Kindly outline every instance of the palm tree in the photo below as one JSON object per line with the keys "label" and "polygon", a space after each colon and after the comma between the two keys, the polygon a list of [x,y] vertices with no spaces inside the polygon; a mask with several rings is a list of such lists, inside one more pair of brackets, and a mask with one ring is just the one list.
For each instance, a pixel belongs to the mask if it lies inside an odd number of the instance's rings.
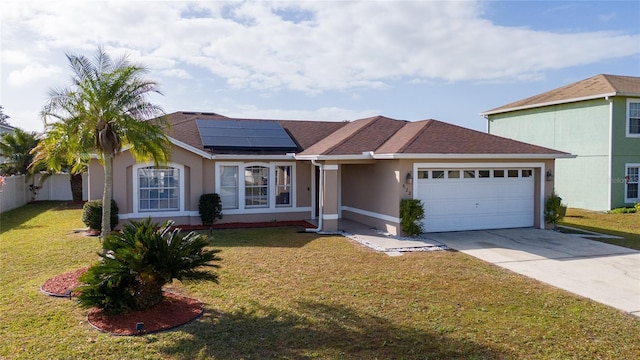
{"label": "palm tree", "polygon": [[31,152],[34,155],[31,167],[38,166],[45,168],[51,173],[57,173],[61,171],[68,171],[70,175],[70,183],[73,201],[82,201],[82,173],[86,170],[90,155],[85,149],[91,149],[91,143],[82,144],[71,142],[72,135],[78,130],[70,127],[71,123],[59,121],[45,125],[46,127],[45,132],[38,144]]}
{"label": "palm tree", "polygon": [[4,133],[0,135],[0,156],[4,156],[5,160],[0,166],[0,173],[3,175],[15,175],[22,174],[29,175],[29,166],[32,162],[33,156],[30,152],[38,143],[35,132],[26,132],[20,129],[16,128],[14,133]]}
{"label": "palm tree", "polygon": [[[66,129],[71,129],[66,140],[69,152],[81,158],[91,152],[97,153],[104,167],[105,179],[103,195],[103,204],[111,204],[113,173],[112,160],[124,147],[128,147],[134,157],[139,161],[151,159],[157,164],[166,163],[168,158],[169,140],[157,122],[145,121],[165,114],[160,107],[147,101],[147,97],[153,93],[161,94],[157,83],[141,77],[148,71],[144,66],[130,63],[126,55],[114,61],[102,47],[98,47],[93,62],[83,55],[65,54],[72,69],[72,82],[70,86],[51,90],[49,99],[41,113],[46,125],[60,120]],[[107,236],[110,232],[110,206],[103,206],[102,221],[102,236]],[[51,136],[62,136],[58,133]]]}

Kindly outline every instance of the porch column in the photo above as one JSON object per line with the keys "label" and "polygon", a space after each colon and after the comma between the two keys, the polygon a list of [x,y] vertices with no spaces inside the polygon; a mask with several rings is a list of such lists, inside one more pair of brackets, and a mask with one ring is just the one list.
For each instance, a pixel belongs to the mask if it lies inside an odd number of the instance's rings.
{"label": "porch column", "polygon": [[322,219],[323,223],[321,231],[328,232],[333,232],[338,231],[338,217],[339,219],[338,198],[339,190],[338,173],[339,165],[334,164],[323,165],[324,177],[324,183],[322,205],[323,210],[322,213]]}

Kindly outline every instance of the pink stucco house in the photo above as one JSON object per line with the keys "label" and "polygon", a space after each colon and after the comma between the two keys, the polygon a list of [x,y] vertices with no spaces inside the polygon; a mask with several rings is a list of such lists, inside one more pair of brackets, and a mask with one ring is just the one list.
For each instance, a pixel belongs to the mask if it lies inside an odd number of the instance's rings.
{"label": "pink stucco house", "polygon": [[[468,129],[436,120],[404,121],[379,116],[345,122],[298,121],[230,118],[214,113],[178,112],[167,115],[172,145],[170,163],[155,168],[152,163],[139,163],[125,150],[114,159],[113,198],[119,204],[121,220],[151,217],[157,220],[172,219],[178,224],[199,225],[198,198],[205,193],[219,193],[222,199],[224,218],[219,222],[254,222],[296,220],[315,220],[319,231],[331,232],[339,230],[339,219],[349,219],[395,234],[400,234],[399,203],[404,198],[422,199],[425,209],[424,229],[429,232],[525,227],[544,227],[543,212],[545,198],[553,191],[554,159],[572,157],[566,153]],[[91,199],[101,199],[105,173],[96,159],[89,166],[89,194]]]}

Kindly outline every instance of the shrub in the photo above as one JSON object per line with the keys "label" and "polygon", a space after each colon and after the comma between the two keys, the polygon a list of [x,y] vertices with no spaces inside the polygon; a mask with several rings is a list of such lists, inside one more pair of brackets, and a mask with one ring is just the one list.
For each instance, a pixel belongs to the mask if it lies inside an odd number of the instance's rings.
{"label": "shrub", "polygon": [[640,202],[636,203],[635,203],[634,207],[635,207],[637,213],[640,213]]}
{"label": "shrub", "polygon": [[97,254],[103,259],[91,267],[79,280],[86,284],[76,289],[80,294],[77,299],[82,307],[97,307],[103,309],[107,314],[112,315],[131,311],[147,309],[162,301],[162,287],[173,280],[190,281],[206,280],[218,283],[218,275],[202,268],[218,268],[211,262],[221,260],[216,254],[221,250],[207,249],[208,243],[206,236],[192,232],[182,236],[179,229],[171,230],[173,222],[167,221],[159,227],[149,218],[140,222],[133,221],[124,225],[122,231],[105,237],[103,244],[104,252]]}
{"label": "shrub", "polygon": [[551,194],[547,199],[545,203],[544,218],[546,223],[556,225],[565,216],[566,212],[566,205],[562,204],[562,198],[557,195],[554,190]]}
{"label": "shrub", "polygon": [[423,232],[422,221],[424,219],[425,215],[421,200],[417,199],[402,199],[400,203],[400,220],[401,230],[411,236],[415,236],[419,235]]}
{"label": "shrub", "polygon": [[[102,229],[102,200],[92,200],[86,202],[83,207],[82,218],[83,223],[93,230],[98,230]],[[116,203],[112,198],[111,203],[111,210],[110,221],[112,230],[117,225],[119,220],[118,215],[119,210]]]}
{"label": "shrub", "polygon": [[614,214],[621,214],[636,213],[637,210],[636,207],[622,207],[620,208],[615,208],[609,211],[609,213]]}
{"label": "shrub", "polygon": [[203,225],[211,226],[218,219],[222,219],[222,207],[221,200],[219,195],[215,193],[201,195],[199,201],[199,212]]}

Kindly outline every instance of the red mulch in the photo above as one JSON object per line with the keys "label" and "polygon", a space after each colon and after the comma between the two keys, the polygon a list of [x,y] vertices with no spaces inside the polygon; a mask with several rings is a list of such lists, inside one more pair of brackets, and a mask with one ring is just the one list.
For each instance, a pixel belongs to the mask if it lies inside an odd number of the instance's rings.
{"label": "red mulch", "polygon": [[203,303],[197,300],[181,296],[173,293],[165,292],[163,301],[159,304],[149,309],[112,316],[105,315],[101,309],[96,308],[92,308],[88,315],[88,320],[91,325],[99,330],[116,335],[139,335],[136,329],[137,323],[143,323],[144,325],[142,334],[146,334],[171,329],[189,322],[195,319],[201,315],[203,311]]}
{"label": "red mulch", "polygon": [[[143,335],[164,330],[168,330],[187,323],[199,317],[203,311],[203,303],[197,300],[181,296],[173,293],[164,292],[164,301],[150,309],[113,316],[106,316],[99,308],[94,308],[89,311],[88,318],[89,323],[96,329],[116,335],[139,335],[136,329],[137,323],[144,323]],[[52,296],[67,297],[66,292],[80,285],[78,278],[87,271],[87,267],[59,275],[46,281],[41,288],[42,292]],[[72,296],[78,295],[72,292]]]}

